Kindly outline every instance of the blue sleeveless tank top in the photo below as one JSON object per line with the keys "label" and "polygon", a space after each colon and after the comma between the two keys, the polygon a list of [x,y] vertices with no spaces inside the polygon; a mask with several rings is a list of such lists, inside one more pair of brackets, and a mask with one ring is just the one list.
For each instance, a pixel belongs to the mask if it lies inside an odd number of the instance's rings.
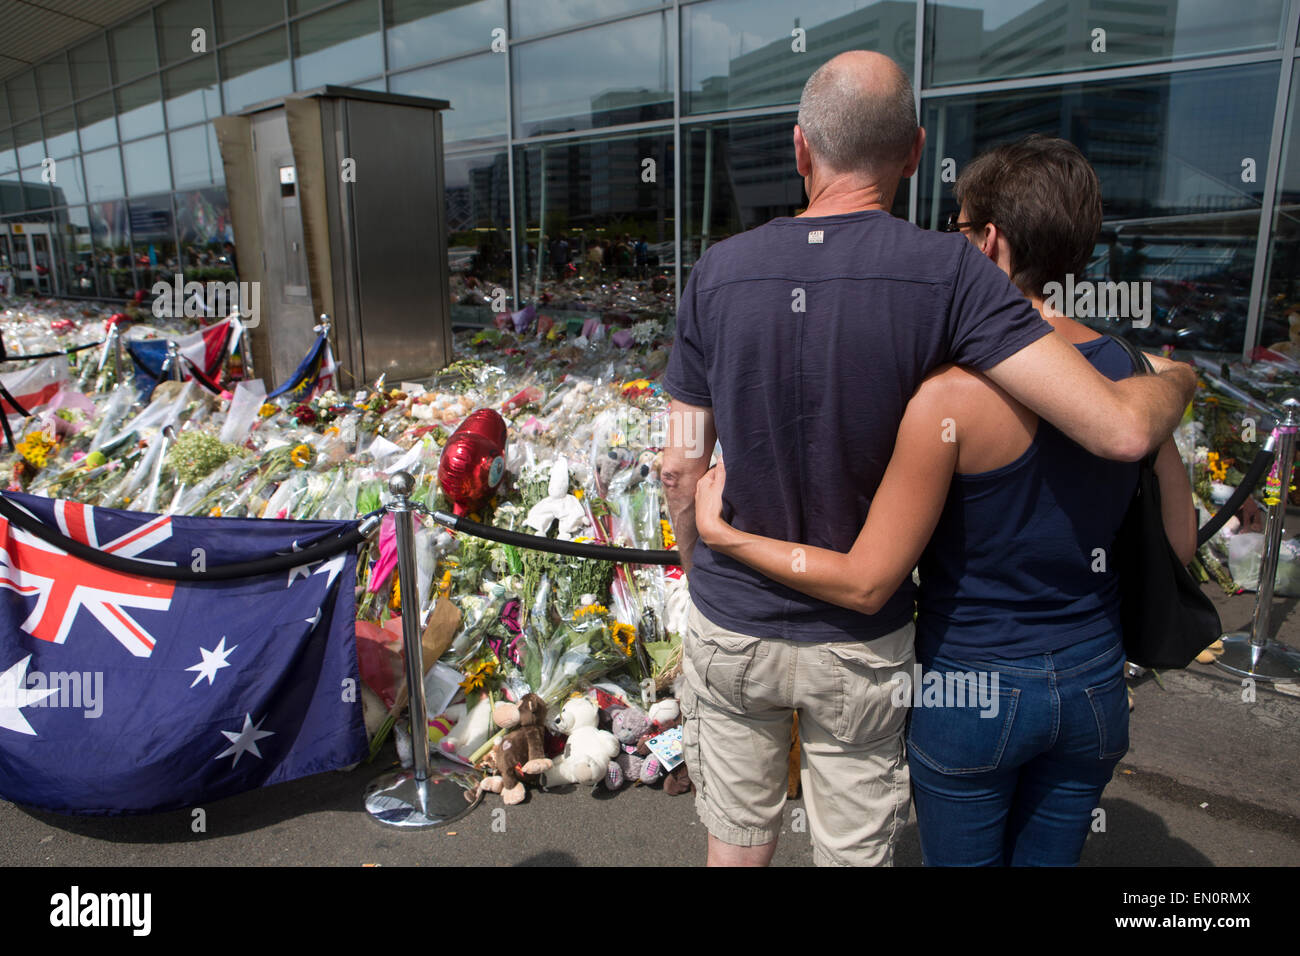
{"label": "blue sleeveless tank top", "polygon": [[[1041,419],[1029,449],[1013,462],[989,472],[955,475],[939,522],[919,564],[921,583],[918,600],[917,651],[924,657],[939,655],[961,659],[1014,658],[1054,651],[1108,632],[1120,635],[1118,584],[1111,551],[1116,533],[1136,488],[1137,464],[1113,462],[1092,455]],[[1132,375],[1131,361],[1122,348],[1106,337],[1076,346],[1098,370],[1114,381]]]}

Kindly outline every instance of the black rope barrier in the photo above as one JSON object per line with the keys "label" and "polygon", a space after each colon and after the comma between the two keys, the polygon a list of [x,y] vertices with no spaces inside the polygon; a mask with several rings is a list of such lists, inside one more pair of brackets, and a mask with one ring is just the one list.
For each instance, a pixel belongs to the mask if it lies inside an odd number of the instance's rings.
{"label": "black rope barrier", "polygon": [[1275,451],[1269,448],[1259,450],[1242,480],[1229,498],[1209,520],[1198,530],[1197,546],[1205,545],[1241,507],[1275,459]]}
{"label": "black rope barrier", "polygon": [[635,549],[568,541],[510,531],[441,512],[428,512],[435,521],[452,530],[461,531],[484,539],[534,550],[580,557],[621,563],[675,566],[681,564],[680,552]]}
{"label": "black rope barrier", "polygon": [[0,362],[11,362],[67,356],[86,349],[103,345],[105,340],[94,342],[86,343],[63,350],[39,353],[11,355],[0,357]]}
{"label": "black rope barrier", "polygon": [[288,571],[292,568],[322,560],[359,545],[373,529],[368,520],[358,521],[356,525],[337,535],[329,535],[297,551],[256,560],[208,567],[202,571],[194,571],[190,566],[165,566],[109,554],[73,539],[50,527],[14,504],[0,493],[0,516],[18,527],[31,533],[47,543],[87,562],[119,572],[147,578],[193,582],[228,580]]}

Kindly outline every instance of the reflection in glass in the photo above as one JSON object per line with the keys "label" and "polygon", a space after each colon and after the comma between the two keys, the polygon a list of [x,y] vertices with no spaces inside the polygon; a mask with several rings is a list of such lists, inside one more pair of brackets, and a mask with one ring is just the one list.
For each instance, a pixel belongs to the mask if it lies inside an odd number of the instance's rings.
{"label": "reflection in glass", "polygon": [[224,243],[235,241],[230,219],[230,212],[225,189],[205,189],[175,194],[176,224],[180,246],[181,264],[188,279],[199,281],[227,281],[237,278],[223,258]]}
{"label": "reflection in glass", "polygon": [[12,122],[16,124],[38,117],[39,110],[34,71],[28,70],[8,79],[5,84],[12,115]]}
{"label": "reflection in glass", "polygon": [[71,107],[46,114],[43,121],[45,134],[47,155],[56,159],[72,155],[79,150],[76,132],[75,112]]}
{"label": "reflection in glass", "polygon": [[170,166],[166,144],[166,137],[160,135],[123,145],[122,152],[128,194],[133,196],[159,192],[171,189]]}
{"label": "reflection in glass", "polygon": [[77,296],[93,296],[101,294],[95,271],[93,244],[88,211],[85,206],[70,206],[61,217],[61,257],[64,268],[64,286],[66,294]]}
{"label": "reflection in glass", "polygon": [[[280,0],[222,0],[215,4],[218,19],[219,41],[224,43],[255,31],[283,21],[285,8]],[[283,36],[281,36],[281,49],[283,50]]]}
{"label": "reflection in glass", "polygon": [[15,127],[13,131],[17,147],[20,166],[25,166],[39,163],[45,156],[45,150],[40,121],[33,121]]}
{"label": "reflection in glass", "polygon": [[70,77],[66,62],[61,55],[36,67],[36,72],[41,108],[46,112],[69,103],[72,99]]}
{"label": "reflection in glass", "polygon": [[93,149],[117,143],[117,129],[114,117],[114,98],[112,93],[106,93],[77,104],[76,111],[82,149]]}
{"label": "reflection in glass", "polygon": [[[936,156],[955,159],[957,170],[986,147],[1036,132],[1068,138],[1080,148],[1096,169],[1103,189],[1104,227],[1087,276],[1096,280],[1153,282],[1151,327],[1134,333],[1142,344],[1176,343],[1183,348],[1237,351],[1243,344],[1264,177],[1243,183],[1242,156],[1267,156],[1278,67],[1272,63],[1128,80],[1077,84],[1045,90],[1019,91],[926,101],[927,146],[918,175],[918,223],[933,229],[956,207]],[[1096,322],[1113,331],[1128,331],[1127,321]]]}
{"label": "reflection in glass", "polygon": [[[654,132],[593,141],[551,142],[518,149],[515,181],[520,221],[527,225],[519,250],[521,299],[534,300],[557,318],[592,308],[629,320],[666,317],[674,311],[673,139],[670,133]],[[654,160],[652,182],[639,174],[646,159]]]}
{"label": "reflection in glass", "polygon": [[121,85],[158,69],[156,42],[152,12],[147,12],[135,19],[109,32],[109,40],[114,66],[115,81]]}
{"label": "reflection in glass", "polygon": [[120,135],[124,141],[160,132],[164,125],[159,82],[157,77],[150,77],[136,83],[119,88],[116,92]]}
{"label": "reflection in glass", "polygon": [[194,29],[204,30],[204,48],[210,50],[214,48],[210,0],[170,0],[156,8],[162,60],[164,65],[180,62],[196,55]]}
{"label": "reflection in glass", "polygon": [[505,65],[502,55],[488,53],[389,77],[391,92],[448,100],[452,109],[442,112],[444,141],[448,143],[463,143],[476,140],[499,141],[504,139],[507,131],[506,114]]}
{"label": "reflection in glass", "polygon": [[673,107],[673,77],[675,73],[675,44],[671,42],[670,10],[512,47],[517,127],[518,135],[525,136],[671,118]]}
{"label": "reflection in glass", "polygon": [[798,103],[806,78],[827,59],[846,50],[865,49],[884,53],[900,64],[910,77],[914,63],[916,4],[899,0],[865,3],[860,0],[803,0],[794,8],[782,0],[716,0],[700,5],[682,6],[683,113],[703,113],[748,107]]}
{"label": "reflection in glass", "polygon": [[57,177],[57,168],[54,182],[48,179],[47,166],[37,166],[23,169],[20,174],[23,182],[23,205],[27,210],[46,209],[64,203],[64,195]]}
{"label": "reflection in glass", "polygon": [[447,157],[445,161],[446,209],[448,228],[448,259],[452,289],[453,321],[486,324],[490,319],[489,311],[492,288],[501,287],[509,294],[512,286],[510,245],[511,240],[507,159],[504,150],[480,155]]}
{"label": "reflection in glass", "polygon": [[51,204],[60,205],[67,203],[78,203],[86,201],[84,178],[81,167],[81,160],[79,156],[68,156],[54,160],[49,168],[52,183],[58,191]]}
{"label": "reflection in glass", "polygon": [[83,157],[87,198],[93,201],[107,199],[115,199],[124,195],[124,189],[120,157],[117,147],[85,153]]}
{"label": "reflection in glass", "polygon": [[147,289],[160,280],[170,282],[179,268],[173,223],[170,195],[132,200],[128,205],[133,258],[138,286]]}
{"label": "reflection in glass", "polygon": [[1006,77],[1093,69],[1198,56],[1277,48],[1286,17],[1288,0],[1258,0],[1245,4],[1225,4],[1217,0],[1157,0],[1117,3],[1107,0],[948,0],[926,3],[926,86],[1000,79]]}
{"label": "reflection in glass", "polygon": [[210,119],[221,114],[216,76],[215,59],[211,55],[166,71],[162,74],[163,92],[167,123],[172,128]]}
{"label": "reflection in glass", "polygon": [[170,134],[171,159],[174,185],[177,189],[200,187],[223,182],[224,174],[214,129],[210,124],[203,124]]}
{"label": "reflection in glass", "polygon": [[1272,228],[1261,314],[1262,330],[1260,344],[1300,361],[1300,138],[1300,67],[1293,71],[1275,206],[1272,212]]}
{"label": "reflection in glass", "polygon": [[127,235],[128,212],[126,203],[123,199],[111,202],[95,203],[88,207],[96,267],[101,286],[101,294],[122,298],[130,297],[136,287]]}
{"label": "reflection in glass", "polygon": [[525,37],[539,33],[552,31],[566,26],[585,23],[622,13],[659,5],[659,0],[511,0],[511,25],[513,37]]}
{"label": "reflection in glass", "polygon": [[220,58],[226,111],[232,112],[254,103],[273,98],[290,90],[292,83],[283,30],[276,30],[249,40],[221,52]]}
{"label": "reflection in glass", "polygon": [[384,11],[389,68],[398,69],[476,49],[489,50],[494,29],[504,28],[504,0],[397,0],[385,0]]}
{"label": "reflection in glass", "polygon": [[330,11],[297,22],[292,26],[297,89],[309,89],[329,83],[346,84],[351,80],[381,72],[383,68],[378,12],[375,0],[354,0]]}
{"label": "reflection in glass", "polygon": [[75,99],[82,99],[111,85],[106,41],[102,35],[96,35],[85,43],[69,51]]}

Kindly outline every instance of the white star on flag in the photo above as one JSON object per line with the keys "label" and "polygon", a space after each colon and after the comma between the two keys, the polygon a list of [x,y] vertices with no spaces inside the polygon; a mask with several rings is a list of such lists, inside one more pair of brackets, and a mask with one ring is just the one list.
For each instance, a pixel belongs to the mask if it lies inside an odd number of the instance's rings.
{"label": "white star on flag", "polygon": [[233,754],[232,770],[244,752],[248,752],[259,758],[262,756],[256,744],[259,739],[274,735],[274,732],[266,732],[260,731],[261,721],[255,726],[251,720],[251,715],[246,714],[244,725],[240,732],[219,731],[232,743],[230,747],[218,755],[215,759],[219,759]]}
{"label": "white star on flag", "polygon": [[306,623],[312,626],[313,630],[322,618],[322,610],[318,607],[313,618],[304,619]]}
{"label": "white star on flag", "polygon": [[27,667],[32,655],[29,654],[0,675],[0,728],[32,736],[37,734],[20,712],[21,708],[31,705],[57,692],[58,688],[30,690],[26,687],[26,675]]}
{"label": "white star on flag", "polygon": [[214,682],[214,678],[220,669],[231,666],[226,659],[239,645],[234,645],[228,649],[224,646],[225,636],[223,636],[217,646],[210,651],[199,647],[203,659],[200,663],[187,668],[188,671],[197,671],[198,674],[191,685],[191,689],[205,678],[211,686]]}
{"label": "white star on flag", "polygon": [[[286,587],[291,586],[297,577],[301,576],[305,578],[328,571],[327,588],[331,587],[336,577],[343,567],[346,557],[345,552],[341,552],[334,557],[322,563],[314,572],[310,570],[311,564],[319,562],[311,562],[291,568],[289,572]],[[295,540],[293,548],[294,551],[301,550]]]}

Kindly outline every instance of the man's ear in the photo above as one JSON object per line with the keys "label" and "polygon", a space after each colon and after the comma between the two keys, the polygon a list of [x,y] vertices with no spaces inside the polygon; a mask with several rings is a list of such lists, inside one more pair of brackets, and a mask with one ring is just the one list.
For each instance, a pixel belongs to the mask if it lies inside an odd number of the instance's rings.
{"label": "man's ear", "polygon": [[920,162],[926,139],[926,134],[923,127],[919,127],[910,153],[901,173],[901,178],[909,178],[915,174]]}
{"label": "man's ear", "polygon": [[795,152],[797,173],[804,178],[810,175],[812,169],[810,150],[801,128],[796,124],[793,129],[793,140]]}
{"label": "man's ear", "polygon": [[985,226],[984,235],[979,244],[979,248],[983,254],[996,264],[999,260],[1000,245],[1005,245],[1006,239],[995,224],[990,223]]}

